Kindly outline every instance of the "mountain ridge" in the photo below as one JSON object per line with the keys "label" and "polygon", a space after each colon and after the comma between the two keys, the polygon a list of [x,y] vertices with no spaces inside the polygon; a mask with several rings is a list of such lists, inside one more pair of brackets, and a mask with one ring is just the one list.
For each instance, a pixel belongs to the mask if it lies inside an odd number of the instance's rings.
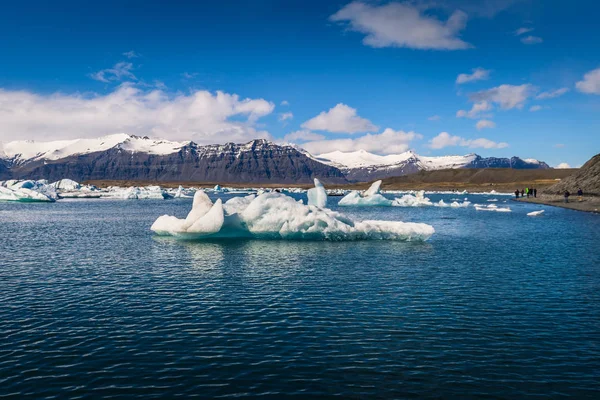
{"label": "mountain ridge", "polygon": [[535,160],[526,161],[519,158],[484,158],[478,155],[430,157],[420,156],[412,151],[394,155],[380,156],[362,150],[350,153],[334,152],[315,156],[298,146],[291,144],[278,144],[265,139],[257,139],[241,144],[232,143],[200,145],[192,141],[175,142],[121,133],[92,139],[78,139],[49,142],[17,141],[0,144],[0,179],[57,179],[68,178],[80,181],[92,179],[178,181],[214,181],[226,183],[310,183],[316,177],[327,183],[339,184],[356,181],[366,181],[436,169],[513,167],[518,169],[535,168],[549,168],[545,163]]}

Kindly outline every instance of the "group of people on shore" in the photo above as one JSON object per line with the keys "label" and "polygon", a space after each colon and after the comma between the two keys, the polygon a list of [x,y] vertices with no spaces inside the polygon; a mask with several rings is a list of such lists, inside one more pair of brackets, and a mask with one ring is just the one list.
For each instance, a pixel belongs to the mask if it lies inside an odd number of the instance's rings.
{"label": "group of people on shore", "polygon": [[525,188],[524,190],[522,189],[519,191],[518,189],[514,191],[516,198],[517,198],[526,196],[528,199],[531,195],[533,197],[537,197],[537,189],[535,188]]}

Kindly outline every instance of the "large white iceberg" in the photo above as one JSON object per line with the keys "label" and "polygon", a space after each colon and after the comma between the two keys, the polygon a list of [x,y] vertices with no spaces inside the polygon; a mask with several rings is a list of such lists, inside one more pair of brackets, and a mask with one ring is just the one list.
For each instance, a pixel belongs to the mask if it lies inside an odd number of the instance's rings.
{"label": "large white iceberg", "polygon": [[30,202],[52,202],[56,199],[50,195],[31,189],[23,187],[17,188],[9,188],[0,186],[0,200],[7,201]]}
{"label": "large white iceberg", "polygon": [[197,191],[194,197],[192,209],[184,220],[166,214],[158,218],[151,227],[156,234],[186,239],[226,238],[295,239],[334,240],[362,240],[366,239],[420,241],[427,240],[434,232],[434,227],[420,223],[407,223],[395,221],[355,221],[344,215],[325,208],[321,208],[314,205],[306,205],[282,193],[267,193],[233,198],[223,204],[220,198],[213,204],[209,197],[202,191]]}
{"label": "large white iceberg", "polygon": [[358,191],[352,191],[345,196],[339,201],[338,205],[343,206],[392,206],[392,201],[384,197],[380,192],[381,180],[380,180],[373,183],[367,190],[362,193]]}

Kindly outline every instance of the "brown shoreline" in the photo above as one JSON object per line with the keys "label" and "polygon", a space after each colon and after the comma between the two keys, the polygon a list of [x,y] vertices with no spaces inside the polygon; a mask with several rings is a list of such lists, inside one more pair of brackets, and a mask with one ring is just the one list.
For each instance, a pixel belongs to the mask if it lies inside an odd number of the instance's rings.
{"label": "brown shoreline", "polygon": [[513,198],[513,201],[525,202],[526,203],[538,204],[580,211],[600,214],[600,197],[596,196],[584,196],[579,200],[578,196],[573,195],[569,197],[569,203],[564,203],[564,196],[543,194],[534,199],[533,197],[527,198],[521,198],[517,199]]}

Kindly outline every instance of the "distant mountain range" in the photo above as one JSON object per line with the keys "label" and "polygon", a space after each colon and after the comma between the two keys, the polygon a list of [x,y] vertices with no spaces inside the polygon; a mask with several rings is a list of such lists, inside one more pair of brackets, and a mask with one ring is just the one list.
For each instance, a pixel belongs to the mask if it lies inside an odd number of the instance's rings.
{"label": "distant mountain range", "polygon": [[281,145],[262,139],[254,140],[244,144],[200,145],[190,141],[176,142],[122,134],[116,134],[94,139],[83,139],[47,142],[17,141],[0,144],[0,179],[42,179],[54,180],[69,178],[77,181],[100,180],[183,181],[255,184],[266,183],[311,183],[315,177],[326,183],[346,183],[352,181],[365,181],[409,174],[424,170],[459,168],[504,168],[527,169],[550,168],[546,163],[531,159],[509,158],[483,158],[475,154],[463,156],[431,157],[420,156],[411,151],[396,155],[381,156],[362,151],[349,153],[335,152],[314,156],[295,145]]}

